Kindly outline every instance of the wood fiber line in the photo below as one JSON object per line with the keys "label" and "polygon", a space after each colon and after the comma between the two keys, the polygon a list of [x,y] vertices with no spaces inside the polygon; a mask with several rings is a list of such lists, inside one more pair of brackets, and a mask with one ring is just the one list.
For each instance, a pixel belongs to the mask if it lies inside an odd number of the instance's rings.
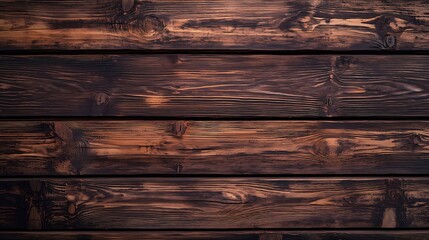
{"label": "wood fiber line", "polygon": [[[0,181],[0,228],[20,230],[27,229],[71,230],[88,229],[242,229],[305,228],[429,228],[428,214],[429,190],[429,178],[410,178],[400,179],[366,178],[252,178],[125,178],[83,179],[44,179],[20,180],[4,179]],[[394,214],[394,225],[386,226],[384,216],[392,210]]]}
{"label": "wood fiber line", "polygon": [[428,50],[429,45],[428,2],[423,0],[374,1],[358,0],[354,1],[334,0],[295,0],[291,1],[275,0],[268,1],[260,0],[217,0],[213,1],[199,0],[174,1],[170,0],[135,1],[129,0],[76,0],[64,1],[28,0],[0,1],[1,16],[0,39],[0,49],[6,50],[17,49],[178,49],[221,49],[322,50],[375,50],[379,49],[420,50]]}
{"label": "wood fiber line", "polygon": [[27,116],[118,116],[161,117],[360,117],[423,117],[429,115],[429,56],[419,55],[392,55],[372,56],[368,55],[340,56],[325,55],[309,56],[251,55],[184,55],[156,54],[152,55],[78,55],[64,56],[58,55],[36,56],[0,56],[0,117]]}

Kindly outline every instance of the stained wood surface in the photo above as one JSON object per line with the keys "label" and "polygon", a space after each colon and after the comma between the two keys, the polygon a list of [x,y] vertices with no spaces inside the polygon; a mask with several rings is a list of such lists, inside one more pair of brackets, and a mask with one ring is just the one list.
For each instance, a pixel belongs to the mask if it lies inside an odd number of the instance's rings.
{"label": "stained wood surface", "polygon": [[401,231],[379,231],[375,230],[371,231],[296,231],[260,231],[216,231],[202,232],[192,231],[188,232],[178,231],[131,231],[133,232],[122,231],[118,232],[112,231],[103,232],[99,231],[69,232],[65,231],[57,232],[53,231],[45,232],[34,231],[26,232],[9,232],[5,233],[0,232],[0,237],[10,240],[33,240],[37,239],[50,240],[56,240],[60,239],[67,240],[89,240],[93,239],[104,240],[127,240],[131,239],[140,240],[197,240],[285,240],[369,240],[429,240],[429,231],[424,230],[420,231],[411,230]]}
{"label": "stained wood surface", "polygon": [[2,0],[0,4],[1,14],[0,18],[1,26],[0,49],[190,49],[264,49],[287,50],[320,49],[325,50],[365,50],[388,49],[427,50],[429,46],[429,14],[426,10],[429,6],[428,2],[423,0],[375,1],[358,0],[354,1],[334,0],[295,0],[291,1],[275,0],[270,1],[258,0],[217,0],[213,1],[201,0],[174,1],[170,0],[135,1],[131,0],[72,0],[68,1],[22,0]]}
{"label": "stained wood surface", "polygon": [[[307,178],[303,179],[295,178],[106,178],[84,179],[4,179],[0,180],[0,229],[140,229],[189,229],[286,228],[429,228],[428,214],[429,194],[429,178],[388,179],[380,178]],[[391,220],[395,225],[385,226],[386,213],[392,209],[394,216]]]}
{"label": "stained wood surface", "polygon": [[190,121],[145,121],[129,120],[122,121],[3,121],[0,125],[0,172],[1,176],[40,175],[72,175],[183,174],[235,174],[239,175],[256,174],[429,174],[429,122],[425,121]]}
{"label": "stained wood surface", "polygon": [[350,117],[382,116],[393,117],[416,116],[429,116],[429,57],[422,55],[389,55],[379,56],[369,55],[341,56],[325,55],[303,56],[259,55],[162,55],[82,55],[62,56],[58,55],[38,56],[0,56],[0,117],[23,116],[150,116],[179,117]]}
{"label": "stained wood surface", "polygon": [[268,240],[409,240],[429,239],[429,121],[423,120],[429,116],[429,55],[409,55],[415,53],[426,53],[429,49],[429,1],[302,0],[186,0],[182,1],[164,0],[0,0],[0,169],[0,239],[44,239],[85,240],[89,239]]}

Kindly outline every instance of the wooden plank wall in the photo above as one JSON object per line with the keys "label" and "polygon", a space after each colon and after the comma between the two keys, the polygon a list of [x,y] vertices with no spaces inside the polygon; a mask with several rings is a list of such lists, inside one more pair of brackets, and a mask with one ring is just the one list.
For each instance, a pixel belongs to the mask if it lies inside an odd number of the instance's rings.
{"label": "wooden plank wall", "polygon": [[427,240],[429,236],[429,3],[425,0],[372,1],[318,0],[148,0],[0,0],[0,239],[123,240],[127,239],[156,240],[170,239],[187,240],[357,240],[371,239],[392,240]]}

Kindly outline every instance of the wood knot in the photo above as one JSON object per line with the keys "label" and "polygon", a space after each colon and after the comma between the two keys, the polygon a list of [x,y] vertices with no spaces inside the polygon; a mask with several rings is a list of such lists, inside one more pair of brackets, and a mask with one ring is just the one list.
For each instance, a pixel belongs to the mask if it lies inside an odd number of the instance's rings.
{"label": "wood knot", "polygon": [[323,140],[319,141],[317,141],[313,146],[313,153],[318,156],[322,156],[325,157],[329,155],[330,154],[330,150],[327,142]]}
{"label": "wood knot", "polygon": [[374,24],[377,33],[381,42],[377,42],[378,47],[385,49],[396,49],[397,45],[397,41],[398,39],[406,28],[407,25],[405,20],[392,16],[388,16],[382,15],[368,22],[369,23]]}
{"label": "wood knot", "polygon": [[346,140],[340,140],[342,139],[338,140],[338,146],[336,152],[337,155],[340,155],[348,152],[349,150],[351,153],[351,149],[352,149],[358,145],[350,141]]}
{"label": "wood knot", "polygon": [[301,27],[301,29],[309,31],[314,30],[314,26],[312,26],[316,23],[312,17],[308,15],[298,19],[298,21]]}
{"label": "wood knot", "polygon": [[50,126],[52,133],[53,136],[57,138],[64,143],[67,143],[73,141],[74,137],[73,131],[67,123],[63,122],[55,121],[57,122],[52,122]]}
{"label": "wood knot", "polygon": [[326,99],[326,106],[330,107],[333,106],[333,100],[331,96],[327,96]]}
{"label": "wood knot", "polygon": [[141,18],[138,18],[136,22],[134,23],[130,23],[132,24],[135,31],[140,32],[144,35],[155,35],[160,33],[164,30],[165,26],[165,24],[163,20],[156,16],[150,15],[148,15]]}
{"label": "wood knot", "polygon": [[[122,32],[120,31],[128,32],[135,35],[142,35],[146,37],[149,37],[157,35],[163,32],[165,28],[165,21],[159,17],[154,15],[148,15],[144,13],[140,13],[139,11],[134,11],[133,14],[126,14],[121,8],[119,12],[112,16],[111,22],[108,26],[109,30],[116,32]],[[139,8],[139,5],[135,4],[130,11]]]}
{"label": "wood knot", "polygon": [[400,179],[387,179],[386,182],[386,192],[385,201],[387,205],[395,204],[399,201],[404,198],[404,192],[402,188],[403,183],[402,182]]}
{"label": "wood knot", "polygon": [[[326,96],[326,98],[324,100],[324,104],[323,111],[324,109],[324,114],[329,117],[333,115],[335,112],[335,107],[334,98],[331,96]],[[334,75],[333,78],[331,81],[334,81]]]}
{"label": "wood knot", "polygon": [[181,173],[183,169],[183,165],[180,163],[176,163],[175,166],[175,170],[177,174]]}
{"label": "wood knot", "polygon": [[132,10],[135,4],[135,1],[133,0],[122,0],[122,5],[121,3],[122,9],[125,13],[128,12]]}
{"label": "wood knot", "polygon": [[401,192],[397,189],[388,189],[387,191],[386,198],[387,200],[395,202],[400,198],[401,194]]}
{"label": "wood knot", "polygon": [[315,26],[321,22],[321,20],[317,20],[317,19],[313,17],[313,15],[306,11],[301,11],[296,14],[289,17],[281,20],[278,27],[281,31],[288,32],[292,30],[290,29],[296,28],[298,27],[304,31],[310,31],[314,30]]}
{"label": "wood knot", "polygon": [[387,49],[392,49],[396,48],[396,37],[392,35],[387,34],[387,35],[384,36],[384,47]]}
{"label": "wood knot", "polygon": [[92,101],[92,108],[90,114],[92,114],[94,116],[101,116],[108,113],[109,112],[111,107],[112,107],[110,103],[111,99],[111,98],[108,94],[101,92],[95,94]]}
{"label": "wood knot", "polygon": [[354,57],[346,56],[340,56],[335,59],[335,68],[339,70],[345,70],[349,68],[355,61],[355,59]]}
{"label": "wood knot", "polygon": [[407,138],[402,141],[402,144],[401,149],[415,151],[421,149],[422,149],[428,145],[429,143],[429,139],[427,139],[427,137],[421,134],[416,133],[409,135]]}
{"label": "wood knot", "polygon": [[73,203],[69,203],[67,209],[68,214],[72,215],[76,213],[76,205]]}
{"label": "wood knot", "polygon": [[411,143],[415,146],[419,148],[421,148],[427,145],[427,140],[425,140],[425,137],[421,135],[416,133],[417,134],[412,134],[409,138]]}
{"label": "wood knot", "polygon": [[100,105],[107,104],[109,101],[109,97],[110,99],[109,95],[108,95],[104,93],[96,93],[94,97],[96,105]]}
{"label": "wood knot", "polygon": [[247,202],[247,196],[244,194],[240,192],[231,192],[223,191],[222,194],[222,198],[224,203],[237,204],[242,204]]}
{"label": "wood knot", "polygon": [[188,127],[188,122],[186,121],[176,121],[174,125],[173,126],[173,131],[174,135],[178,137],[182,137],[185,134]]}

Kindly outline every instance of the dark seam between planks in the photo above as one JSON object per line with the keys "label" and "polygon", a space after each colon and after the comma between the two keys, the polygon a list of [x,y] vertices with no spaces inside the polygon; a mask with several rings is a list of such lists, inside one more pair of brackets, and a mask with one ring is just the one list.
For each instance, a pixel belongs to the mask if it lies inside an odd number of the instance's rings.
{"label": "dark seam between planks", "polygon": [[134,49],[114,49],[72,50],[35,49],[29,49],[27,50],[0,50],[0,55],[51,55],[55,54],[60,55],[101,55],[116,54],[120,55],[135,54],[181,54],[192,54],[199,55],[203,54],[212,55],[224,54],[235,55],[429,55],[429,50],[230,50],[218,49],[220,50],[212,49],[180,49],[176,50],[162,49],[156,50],[144,49],[140,50]]}
{"label": "dark seam between planks", "polygon": [[178,120],[201,121],[274,121],[345,121],[429,121],[429,116],[370,116],[344,117],[339,116],[337,117],[282,117],[260,116],[253,117],[251,116],[227,117],[199,117],[191,116],[193,117],[180,116],[176,117],[162,116],[4,116],[0,117],[0,122],[3,121],[101,121],[106,120],[123,121],[127,120],[150,121],[174,121]]}
{"label": "dark seam between planks", "polygon": [[164,179],[168,179],[172,180],[177,179],[193,179],[197,178],[218,179],[225,179],[229,178],[234,179],[254,178],[259,179],[282,178],[282,179],[291,181],[298,180],[333,180],[337,179],[358,180],[366,180],[369,178],[372,180],[384,180],[390,178],[407,178],[407,180],[414,179],[424,179],[429,177],[429,174],[418,175],[412,174],[385,175],[375,174],[362,175],[356,174],[349,175],[343,174],[339,175],[327,174],[320,174],[312,175],[308,174],[294,175],[288,175],[270,174],[266,175],[262,174],[242,175],[238,174],[229,174],[225,175],[207,174],[184,175],[152,174],[144,174],[138,175],[134,174],[128,175],[122,174],[118,175],[110,174],[108,175],[57,175],[59,176],[51,175],[38,176],[36,175],[25,175],[17,177],[13,176],[1,176],[0,181],[11,181],[22,180],[22,181],[58,179],[104,179],[108,180],[121,179]]}
{"label": "dark seam between planks", "polygon": [[227,229],[219,228],[210,228],[206,229],[202,228],[195,229],[191,228],[184,228],[176,229],[166,228],[148,229],[120,228],[116,229],[114,228],[110,228],[106,230],[102,230],[99,228],[88,228],[76,230],[52,230],[48,229],[40,230],[30,230],[14,229],[0,230],[0,233],[21,232],[38,232],[36,233],[45,232],[59,232],[57,233],[66,232],[71,232],[75,233],[82,232],[98,232],[103,233],[112,232],[161,232],[165,231],[178,232],[215,232],[219,231],[226,232],[246,232],[253,231],[257,232],[264,231],[295,231],[299,232],[314,231],[322,231],[343,232],[356,231],[389,232],[401,232],[428,231],[429,227],[396,228],[382,228],[378,227],[366,228],[359,227],[357,228],[225,228]]}
{"label": "dark seam between planks", "polygon": [[148,179],[155,178],[210,178],[214,179],[219,178],[283,178],[292,179],[303,178],[312,179],[316,178],[333,179],[339,178],[356,179],[372,178],[375,179],[398,178],[425,178],[429,177],[429,174],[353,174],[247,174],[242,174],[96,174],[74,175],[22,175],[16,176],[12,175],[6,176],[0,176],[0,181],[15,180],[32,180],[55,179],[93,179],[114,178],[129,178],[134,179],[139,178],[143,179],[148,178]]}
{"label": "dark seam between planks", "polygon": [[[104,233],[127,232],[154,232],[154,233],[167,231],[172,232],[220,232],[218,231],[227,232],[233,232],[242,233],[246,232],[253,233],[257,233],[265,231],[269,231],[269,228],[259,229],[255,228],[221,229],[207,229],[203,230],[197,229],[152,229],[154,230],[146,229],[125,229],[121,228],[116,230],[104,229],[98,229],[94,230],[88,229],[82,229],[76,230],[68,229],[62,230],[50,229],[38,230],[34,229],[30,230],[14,230],[6,229],[0,230],[0,233],[8,233],[21,232],[32,233],[30,232],[38,233],[42,232],[57,233],[64,233],[62,232],[73,233],[85,232]],[[310,228],[306,229],[298,228],[280,228],[270,231],[276,231],[274,232],[281,233],[282,231],[299,232],[305,232],[309,231],[314,232],[327,232],[350,233],[359,233],[363,231],[368,231],[372,233],[395,232],[395,231],[402,232],[408,232],[412,233],[425,232],[429,230],[429,226],[428,228],[415,228],[411,229],[401,228],[375,228],[377,229],[369,228]]]}

